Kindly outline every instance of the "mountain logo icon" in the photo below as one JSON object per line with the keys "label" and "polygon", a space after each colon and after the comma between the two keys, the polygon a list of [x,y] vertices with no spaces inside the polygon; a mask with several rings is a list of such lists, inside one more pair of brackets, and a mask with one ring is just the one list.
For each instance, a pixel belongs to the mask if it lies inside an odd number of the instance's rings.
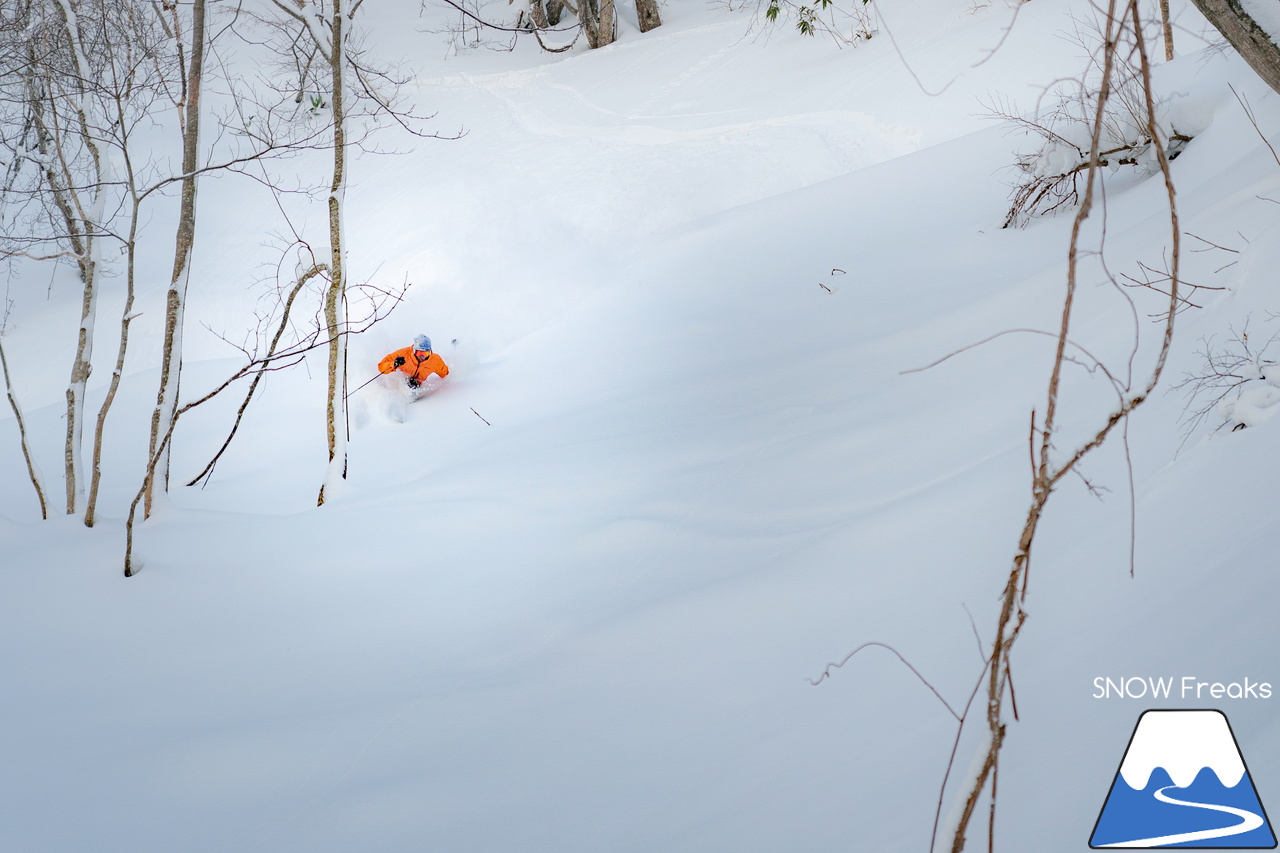
{"label": "mountain logo icon", "polygon": [[1141,714],[1096,823],[1088,846],[1093,849],[1131,848],[1275,849],[1278,843],[1226,716],[1218,710],[1149,710]]}

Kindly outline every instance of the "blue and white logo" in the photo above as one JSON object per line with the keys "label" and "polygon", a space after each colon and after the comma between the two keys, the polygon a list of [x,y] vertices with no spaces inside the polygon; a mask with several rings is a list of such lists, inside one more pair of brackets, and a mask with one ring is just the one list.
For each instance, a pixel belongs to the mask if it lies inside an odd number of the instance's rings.
{"label": "blue and white logo", "polygon": [[1148,710],[1140,717],[1090,839],[1090,848],[1129,848],[1272,849],[1278,844],[1226,717],[1218,710]]}

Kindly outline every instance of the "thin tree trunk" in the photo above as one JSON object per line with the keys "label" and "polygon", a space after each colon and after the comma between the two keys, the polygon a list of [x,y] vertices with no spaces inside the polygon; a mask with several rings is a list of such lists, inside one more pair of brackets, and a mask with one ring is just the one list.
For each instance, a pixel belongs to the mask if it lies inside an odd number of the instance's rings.
{"label": "thin tree trunk", "polygon": [[539,29],[544,29],[548,27],[549,23],[546,10],[544,6],[543,0],[531,0],[530,5],[530,18],[534,26]]}
{"label": "thin tree trunk", "polygon": [[331,247],[330,270],[330,285],[326,293],[324,311],[329,339],[328,394],[326,416],[329,462],[325,477],[317,498],[317,506],[322,505],[339,481],[345,479],[347,473],[346,390],[346,337],[342,332],[345,321],[345,288],[343,207],[346,186],[345,163],[345,106],[344,71],[345,49],[341,0],[334,0],[329,58],[332,85],[333,141],[334,160],[333,177],[328,202]]}
{"label": "thin tree trunk", "polygon": [[578,16],[589,47],[595,49],[611,43],[613,35],[612,20],[613,0],[580,0]]}
{"label": "thin tree trunk", "polygon": [[1160,0],[1160,9],[1163,31],[1163,42],[1165,50],[1165,57],[1166,61],[1172,61],[1174,57],[1173,34],[1172,26],[1170,17],[1169,0]]}
{"label": "thin tree trunk", "polygon": [[119,387],[123,372],[128,346],[129,327],[133,317],[133,307],[135,296],[135,278],[137,235],[141,202],[137,192],[136,179],[133,169],[128,136],[124,124],[123,103],[117,99],[118,116],[121,126],[123,155],[127,177],[131,203],[130,226],[127,242],[126,297],[121,317],[119,345],[115,364],[107,393],[98,413],[94,436],[90,483],[84,518],[85,527],[93,527],[96,515],[96,508],[101,478],[101,461],[105,423]]}
{"label": "thin tree trunk", "polygon": [[70,49],[68,58],[73,67],[78,132],[93,160],[93,201],[88,211],[75,193],[76,216],[83,222],[84,251],[81,264],[84,287],[76,353],[66,393],[67,407],[64,458],[67,514],[75,514],[81,505],[84,495],[82,440],[84,399],[91,366],[97,299],[96,274],[98,270],[99,238],[97,232],[105,218],[106,186],[110,179],[110,163],[101,155],[89,118],[92,108],[86,88],[91,71],[81,46],[79,25],[72,0],[58,0]]}
{"label": "thin tree trunk", "polygon": [[600,0],[599,6],[598,37],[597,47],[602,47],[613,43],[615,39],[614,19],[615,15],[615,0]]}
{"label": "thin tree trunk", "polygon": [[15,416],[19,432],[21,446],[31,482],[36,492],[40,506],[42,519],[48,519],[48,509],[43,486],[43,479],[31,453],[27,440],[27,434],[21,408],[16,398],[9,372],[3,346],[0,339],[0,366],[6,386],[8,399]]}
{"label": "thin tree trunk", "polygon": [[636,8],[640,31],[644,33],[652,30],[660,26],[661,22],[657,0],[636,0]]}
{"label": "thin tree trunk", "polygon": [[[88,277],[84,283],[81,318],[75,357],[65,396],[67,401],[66,436],[64,447],[64,465],[66,488],[66,514],[71,515],[77,513],[84,495],[82,445],[84,398],[91,366],[97,297],[96,279],[96,263],[92,260],[95,250],[91,248]],[[87,238],[92,247],[96,247],[97,237],[90,233]]]}
{"label": "thin tree trunk", "polygon": [[[88,258],[80,221],[75,216],[68,191],[54,166],[56,158],[51,155],[54,138],[45,120],[45,113],[47,86],[38,85],[33,70],[27,79],[27,96],[31,109],[31,116],[36,137],[36,148],[44,165],[41,170],[45,182],[49,189],[53,204],[66,228],[67,239],[77,260],[82,282],[89,276],[86,267]],[[37,68],[37,59],[33,46],[28,52],[28,61],[32,69]]]}
{"label": "thin tree trunk", "polygon": [[579,0],[578,6],[579,10],[578,16],[581,28],[587,40],[588,47],[595,50],[599,45],[599,12],[597,0]]}
{"label": "thin tree trunk", "polygon": [[[200,99],[205,43],[205,0],[195,0],[192,7],[192,23],[190,65],[185,78],[185,112],[182,129],[183,149],[183,175],[179,223],[175,241],[175,258],[167,297],[160,383],[151,424],[149,456],[154,456],[163,436],[170,434],[178,403],[181,367],[183,321],[189,280],[196,216],[197,176],[200,129]],[[150,516],[157,479],[164,491],[168,485],[169,450],[166,446],[154,475],[149,477],[144,502],[144,518]]]}

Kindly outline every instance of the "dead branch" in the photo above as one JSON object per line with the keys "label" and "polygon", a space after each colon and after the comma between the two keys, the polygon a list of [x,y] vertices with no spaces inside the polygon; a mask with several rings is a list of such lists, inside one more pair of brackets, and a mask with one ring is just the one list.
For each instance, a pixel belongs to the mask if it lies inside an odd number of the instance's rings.
{"label": "dead branch", "polygon": [[33,459],[27,439],[27,432],[21,408],[16,398],[9,372],[2,339],[0,339],[0,368],[5,382],[8,400],[14,413],[19,432],[20,443],[30,480],[36,493],[40,507],[41,519],[48,519],[48,508],[39,472]]}
{"label": "dead branch", "polygon": [[[1028,616],[1023,608],[1030,555],[1038,527],[1051,494],[1063,478],[1074,471],[1084,457],[1105,442],[1113,430],[1140,406],[1159,382],[1168,357],[1179,300],[1180,232],[1169,159],[1155,124],[1155,106],[1137,0],[1125,0],[1123,15],[1118,15],[1118,0],[1109,0],[1103,42],[1101,87],[1096,98],[1084,193],[1074,220],[1068,252],[1068,271],[1057,349],[1046,395],[1046,412],[1040,431],[1037,467],[1032,483],[1032,498],[1004,590],[991,653],[983,674],[986,681],[988,750],[975,780],[965,796],[963,810],[952,840],[952,853],[960,853],[965,847],[967,829],[982,793],[991,779],[993,802],[1000,755],[1007,729],[1002,715],[1006,696],[1012,701],[1011,653]],[[1107,101],[1110,97],[1118,46],[1129,25],[1145,109],[1145,124],[1164,182],[1168,199],[1172,249],[1169,279],[1169,302],[1160,345],[1146,383],[1137,393],[1127,392],[1092,437],[1058,464],[1051,461],[1052,438],[1057,425],[1060,389],[1078,282],[1081,231],[1093,205]]]}
{"label": "dead branch", "polygon": [[1229,87],[1245,114],[1257,134],[1267,147],[1272,155],[1278,166],[1280,166],[1280,156],[1272,145],[1260,129],[1253,111],[1245,98],[1229,83]]}
{"label": "dead branch", "polygon": [[[149,460],[143,482],[131,503],[126,523],[126,542],[124,560],[124,577],[133,577],[141,567],[133,562],[134,531],[138,506],[148,491],[155,476],[158,465],[168,447],[180,417],[189,411],[215,398],[237,381],[259,371],[273,371],[286,369],[302,362],[306,355],[317,350],[331,347],[334,336],[345,338],[363,333],[390,314],[400,302],[396,294],[376,288],[368,287],[375,295],[366,314],[358,320],[346,319],[336,326],[317,326],[307,336],[282,350],[252,359],[207,393],[179,407]],[[382,298],[376,298],[376,294],[382,294]],[[389,301],[391,306],[384,309]]]}
{"label": "dead branch", "polygon": [[[1058,339],[1059,335],[1048,331],[1028,328],[1016,328],[1002,331],[953,351],[924,366],[902,370],[900,375],[927,371],[962,353],[978,348],[1007,335],[1016,334],[1031,334]],[[1103,373],[1116,389],[1123,387],[1118,379],[1112,375],[1103,362],[1078,343],[1068,340],[1066,343],[1075,349],[1089,360],[1089,365],[1084,366],[1091,372],[1096,370]]]}
{"label": "dead branch", "polygon": [[243,401],[238,410],[232,427],[224,442],[202,471],[190,480],[186,485],[193,486],[203,478],[207,483],[217,463],[232,441],[236,434],[246,411],[260,383],[277,351],[280,341],[289,325],[290,315],[296,298],[308,281],[328,268],[325,264],[316,263],[299,277],[285,301],[281,319],[264,359],[257,370]]}
{"label": "dead branch", "polygon": [[829,663],[817,679],[807,679],[811,686],[817,686],[832,676],[832,671],[842,667],[849,662],[852,658],[865,649],[875,647],[886,649],[901,661],[934,695],[944,706],[953,717],[960,721],[961,716],[945,699],[933,685],[899,652],[893,647],[885,643],[876,641],[870,641],[860,645],[848,654],[838,663]]}
{"label": "dead branch", "polygon": [[[1251,382],[1264,379],[1269,366],[1276,363],[1265,356],[1280,337],[1280,332],[1274,333],[1263,340],[1261,346],[1255,346],[1248,335],[1249,319],[1239,332],[1229,325],[1229,336],[1223,345],[1217,346],[1211,337],[1201,339],[1197,353],[1201,363],[1198,371],[1185,373],[1181,381],[1174,385],[1171,390],[1182,391],[1188,396],[1182,417],[1184,428],[1183,445],[1212,412],[1221,411],[1227,400]],[[1232,421],[1225,419],[1220,428]]]}

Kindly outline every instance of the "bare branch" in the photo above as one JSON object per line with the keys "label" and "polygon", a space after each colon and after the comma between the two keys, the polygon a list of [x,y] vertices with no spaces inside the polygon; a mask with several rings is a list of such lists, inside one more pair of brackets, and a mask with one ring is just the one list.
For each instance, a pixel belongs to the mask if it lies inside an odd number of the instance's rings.
{"label": "bare branch", "polygon": [[839,663],[829,663],[817,679],[807,679],[812,686],[816,686],[832,676],[832,670],[843,667],[850,660],[862,650],[873,647],[877,647],[886,649],[899,659],[934,695],[947,709],[949,713],[959,721],[961,717],[930,682],[900,653],[893,647],[882,642],[870,641],[860,645],[844,657]]}

